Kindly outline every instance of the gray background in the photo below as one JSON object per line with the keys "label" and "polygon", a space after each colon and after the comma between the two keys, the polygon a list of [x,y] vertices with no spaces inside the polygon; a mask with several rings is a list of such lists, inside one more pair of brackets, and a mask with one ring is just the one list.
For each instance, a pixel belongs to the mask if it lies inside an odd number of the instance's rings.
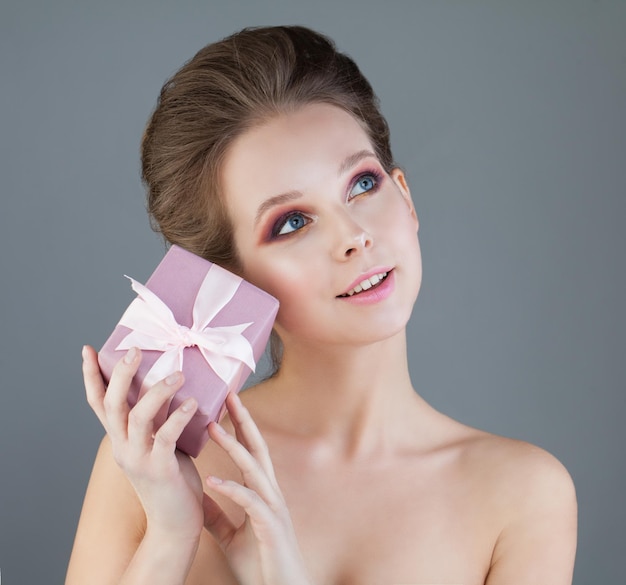
{"label": "gray background", "polygon": [[389,121],[396,159],[407,169],[420,219],[425,281],[410,327],[410,362],[415,387],[437,408],[471,425],[538,444],[558,456],[570,470],[578,490],[581,521],[575,583],[624,583],[626,472],[624,458],[626,283],[626,1],[561,1],[318,1],[133,1],[5,0],[0,8],[0,217],[2,390],[0,412],[0,563],[5,583],[62,583],[91,462],[103,431],[84,400],[80,371],[81,344],[101,345],[132,296],[124,272],[144,281],[163,254],[163,245],[148,227],[138,170],[138,142],[162,82],[202,46],[247,25],[304,23],[330,35],[357,60],[377,91]]}

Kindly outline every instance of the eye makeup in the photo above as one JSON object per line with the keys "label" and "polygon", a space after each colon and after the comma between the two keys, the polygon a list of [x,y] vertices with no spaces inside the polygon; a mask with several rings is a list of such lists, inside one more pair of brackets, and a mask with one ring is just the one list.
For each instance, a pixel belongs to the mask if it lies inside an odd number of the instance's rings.
{"label": "eye makeup", "polygon": [[[384,179],[383,174],[378,170],[373,168],[371,169],[367,169],[357,175],[350,183],[350,188],[347,199],[349,201],[360,195],[368,194],[372,194],[378,191]],[[371,178],[373,183],[370,188],[365,188],[361,193],[351,194],[359,184],[362,181],[367,178]]]}
{"label": "eye makeup", "polygon": [[[297,208],[288,210],[277,217],[268,221],[269,229],[266,230],[265,241],[269,242],[291,236],[305,228],[312,220],[311,215]],[[385,178],[383,173],[376,168],[369,168],[359,172],[350,180],[345,202],[350,202],[360,196],[373,194],[378,191]],[[362,190],[361,192],[354,193],[355,189],[365,180],[371,181],[371,186],[361,186]],[[289,222],[292,222],[291,230],[283,232]]]}
{"label": "eye makeup", "polygon": [[[268,240],[272,240],[288,236],[300,230],[307,225],[311,220],[307,215],[300,211],[296,210],[291,210],[281,215],[271,224],[271,228]],[[287,226],[288,222],[293,222],[293,229],[290,231],[285,233],[281,233],[283,229]],[[300,218],[303,218],[300,226],[297,225]]]}

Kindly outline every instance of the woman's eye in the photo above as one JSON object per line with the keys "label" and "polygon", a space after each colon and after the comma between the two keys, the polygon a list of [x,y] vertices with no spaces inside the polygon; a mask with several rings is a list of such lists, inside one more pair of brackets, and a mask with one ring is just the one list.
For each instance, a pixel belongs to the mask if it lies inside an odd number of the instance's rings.
{"label": "woman's eye", "polygon": [[349,195],[349,199],[368,192],[374,190],[378,185],[378,178],[373,174],[366,174],[359,177],[357,181],[352,188]]}
{"label": "woman's eye", "polygon": [[291,214],[286,219],[282,220],[275,226],[274,235],[285,235],[296,231],[302,228],[308,223],[308,220],[302,213],[296,212]]}

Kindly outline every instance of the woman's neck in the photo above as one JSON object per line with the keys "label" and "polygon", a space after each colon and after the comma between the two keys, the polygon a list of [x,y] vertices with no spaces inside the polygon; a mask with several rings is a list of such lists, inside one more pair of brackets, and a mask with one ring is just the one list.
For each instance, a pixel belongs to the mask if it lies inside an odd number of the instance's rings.
{"label": "woman's neck", "polygon": [[259,401],[264,401],[267,408],[260,408],[272,418],[272,426],[278,431],[328,444],[334,453],[343,453],[345,457],[365,456],[369,453],[395,447],[412,437],[420,417],[432,410],[414,391],[410,381],[406,352],[406,337],[404,330],[393,337],[370,345],[314,348],[300,344],[286,347],[279,373],[259,387]]}

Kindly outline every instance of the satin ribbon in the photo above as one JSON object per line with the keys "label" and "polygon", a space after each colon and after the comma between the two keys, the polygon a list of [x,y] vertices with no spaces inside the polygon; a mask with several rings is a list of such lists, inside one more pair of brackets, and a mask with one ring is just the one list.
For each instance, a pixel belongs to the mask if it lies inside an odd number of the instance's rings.
{"label": "satin ribbon", "polygon": [[129,277],[133,289],[139,296],[128,306],[119,323],[132,330],[117,346],[115,350],[126,350],[132,347],[163,352],[144,377],[140,393],[173,372],[182,370],[184,348],[196,346],[212,370],[228,385],[237,377],[242,362],[254,371],[256,366],[251,343],[241,334],[252,322],[230,326],[209,327],[209,323],[231,300],[243,279],[213,265],[209,270],[198,291],[192,310],[193,322],[190,328],[178,323],[170,309],[156,294],[140,283]]}

